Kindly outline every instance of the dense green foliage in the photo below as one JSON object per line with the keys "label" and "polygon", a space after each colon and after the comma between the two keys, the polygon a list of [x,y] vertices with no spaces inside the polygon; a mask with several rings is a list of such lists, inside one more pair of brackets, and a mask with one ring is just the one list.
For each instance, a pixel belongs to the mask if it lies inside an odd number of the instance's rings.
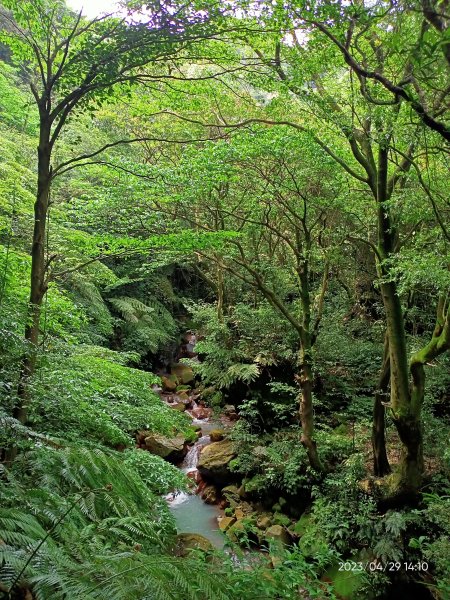
{"label": "dense green foliage", "polygon": [[[399,597],[450,599],[450,452],[449,448],[450,336],[449,213],[447,167],[449,63],[448,16],[439,2],[229,2],[125,2],[129,15],[89,20],[72,12],[62,0],[0,0],[0,596],[6,599],[241,600],[313,598],[354,600]],[[236,539],[251,553],[211,551],[178,556],[175,522],[163,495],[191,488],[188,479],[173,464],[134,446],[140,430],[192,443],[197,437],[188,414],[169,407],[158,394],[162,373],[175,361],[186,330],[197,332],[196,357],[183,359],[195,372],[195,393],[219,415],[231,404],[240,416],[229,433],[235,452],[229,471],[255,513],[244,518]],[[291,541],[287,547],[261,542],[257,514],[271,514]],[[346,562],[376,566],[347,574],[338,566]],[[383,568],[392,562],[402,566],[392,572]]]}

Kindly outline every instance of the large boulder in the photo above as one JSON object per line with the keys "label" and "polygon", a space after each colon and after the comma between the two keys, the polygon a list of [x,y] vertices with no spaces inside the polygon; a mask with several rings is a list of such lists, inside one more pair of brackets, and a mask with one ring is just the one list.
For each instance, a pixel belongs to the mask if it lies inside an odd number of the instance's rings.
{"label": "large boulder", "polygon": [[230,517],[224,516],[226,517],[219,517],[218,520],[219,529],[222,531],[226,532],[230,527],[236,523],[236,519],[234,517]]}
{"label": "large boulder", "polygon": [[214,429],[210,432],[210,436],[211,442],[216,442],[220,441],[224,439],[224,431],[220,429]]}
{"label": "large boulder", "polygon": [[266,529],[265,534],[265,540],[269,541],[284,545],[288,545],[290,541],[290,537],[285,528],[280,525],[272,525]]}
{"label": "large boulder", "polygon": [[176,390],[178,383],[178,378],[174,375],[169,375],[167,376],[163,376],[161,377],[162,387],[164,391],[169,392],[173,392]]}
{"label": "large boulder", "polygon": [[236,456],[232,442],[228,440],[215,442],[203,447],[200,454],[199,461],[197,466],[198,470],[204,479],[213,481],[218,484],[228,483],[233,478],[229,469],[229,464]]}
{"label": "large boulder", "polygon": [[169,438],[159,434],[152,433],[145,438],[145,448],[150,452],[172,462],[176,462],[182,459],[186,452],[186,443],[183,436],[178,436],[174,438]]}
{"label": "large boulder", "polygon": [[179,382],[184,385],[188,384],[194,381],[194,374],[192,368],[186,365],[182,364],[175,364],[171,366],[171,373],[176,376]]}
{"label": "large boulder", "polygon": [[177,535],[176,554],[179,556],[185,557],[193,549],[205,551],[205,552],[213,549],[212,543],[205,537],[199,534],[193,533],[181,533]]}

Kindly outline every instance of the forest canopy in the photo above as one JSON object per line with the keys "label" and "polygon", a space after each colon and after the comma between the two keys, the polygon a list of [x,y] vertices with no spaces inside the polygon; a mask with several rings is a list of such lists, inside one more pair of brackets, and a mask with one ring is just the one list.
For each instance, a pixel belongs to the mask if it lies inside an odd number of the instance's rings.
{"label": "forest canopy", "polygon": [[[448,194],[450,34],[447,3],[434,0],[290,1],[122,1],[120,11],[88,18],[61,0],[0,0],[0,597],[7,599],[234,600],[333,598],[348,600],[405,597],[444,600],[450,597],[450,452],[448,447],[450,374],[450,203]],[[188,548],[168,494],[188,502],[197,494],[216,510],[224,543]],[[194,509],[193,523],[201,519],[203,504]]]}

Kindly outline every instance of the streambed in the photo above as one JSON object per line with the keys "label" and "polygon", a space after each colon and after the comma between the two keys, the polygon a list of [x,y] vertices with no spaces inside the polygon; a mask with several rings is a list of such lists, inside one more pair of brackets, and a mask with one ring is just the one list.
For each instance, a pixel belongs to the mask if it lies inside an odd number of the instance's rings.
{"label": "streambed", "polygon": [[[206,504],[197,493],[176,492],[165,497],[175,520],[178,533],[193,533],[202,535],[210,541],[214,547],[222,549],[227,539],[218,526],[218,517],[223,515],[223,511],[215,504]],[[207,418],[202,420],[193,418],[193,425],[201,426],[201,436],[189,450],[179,468],[193,479],[197,480],[197,465],[201,448],[211,442],[209,432],[223,425]]]}

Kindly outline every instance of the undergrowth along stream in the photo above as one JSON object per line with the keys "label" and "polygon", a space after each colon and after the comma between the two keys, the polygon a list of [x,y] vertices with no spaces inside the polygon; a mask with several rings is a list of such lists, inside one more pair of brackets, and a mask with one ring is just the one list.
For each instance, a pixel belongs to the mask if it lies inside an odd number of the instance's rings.
{"label": "undergrowth along stream", "polygon": [[[450,464],[449,443],[450,337],[448,195],[448,3],[397,0],[248,2],[122,0],[119,14],[78,13],[78,0],[0,0],[0,597],[9,600],[381,600],[400,597],[446,600],[450,597]],[[221,510],[217,524],[233,552],[222,552],[202,536],[178,532],[166,495],[179,489],[190,513]],[[197,426],[186,410],[205,424],[210,408],[234,424],[212,432],[197,461],[198,495],[190,495],[181,464],[198,439]],[[198,527],[212,531],[217,526],[202,517]],[[240,548],[256,561],[234,560]]]}

